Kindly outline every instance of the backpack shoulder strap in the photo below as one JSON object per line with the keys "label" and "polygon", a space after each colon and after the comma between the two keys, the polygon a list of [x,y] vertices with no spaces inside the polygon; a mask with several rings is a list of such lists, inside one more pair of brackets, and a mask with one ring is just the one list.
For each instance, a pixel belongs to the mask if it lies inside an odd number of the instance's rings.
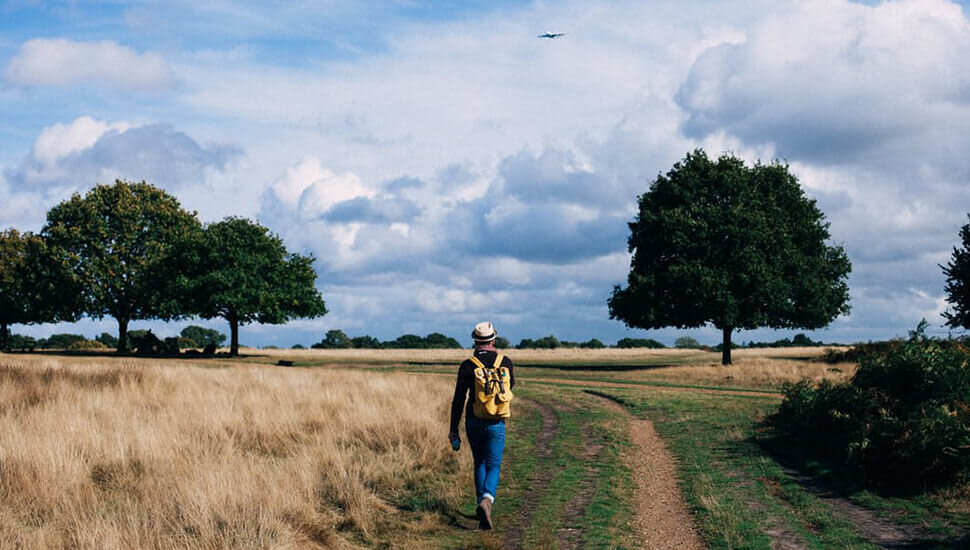
{"label": "backpack shoulder strap", "polygon": [[500,353],[498,353],[494,361],[493,366],[492,368],[497,369],[501,367],[504,360],[504,355]]}
{"label": "backpack shoulder strap", "polygon": [[474,356],[471,356],[469,359],[473,364],[480,368],[485,368],[484,364],[478,359]]}

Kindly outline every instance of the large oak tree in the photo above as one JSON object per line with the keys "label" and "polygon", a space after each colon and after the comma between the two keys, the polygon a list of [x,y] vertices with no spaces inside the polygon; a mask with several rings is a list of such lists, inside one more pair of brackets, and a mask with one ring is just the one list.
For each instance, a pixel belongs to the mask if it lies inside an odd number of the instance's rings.
{"label": "large oak tree", "polygon": [[639,200],[639,214],[630,226],[629,249],[633,255],[626,288],[615,287],[608,303],[611,318],[621,320],[631,327],[649,329],[668,327],[690,328],[711,324],[722,331],[722,363],[731,364],[731,332],[761,327],[814,329],[824,327],[837,317],[849,311],[848,275],[852,266],[842,247],[829,245],[829,225],[813,199],[808,198],[787,165],[777,163],[746,166],[742,159],[726,155],[712,161],[702,150],[694,150],[668,172],[658,176]]}
{"label": "large oak tree", "polygon": [[21,233],[13,228],[0,233],[0,351],[9,348],[10,325],[77,320],[79,316],[78,287],[66,265],[49,252],[46,242],[40,236],[30,233]]}
{"label": "large oak tree", "polygon": [[194,213],[184,210],[177,199],[159,188],[143,182],[137,183],[118,180],[112,185],[98,185],[84,195],[77,194],[52,208],[47,214],[47,223],[42,232],[52,248],[71,268],[81,284],[84,312],[94,318],[114,317],[119,325],[118,351],[126,351],[128,347],[128,325],[133,320],[179,317],[182,312],[163,307],[168,299],[165,293],[168,286],[163,275],[172,271],[163,265],[175,243],[181,242],[201,227]]}
{"label": "large oak tree", "polygon": [[240,326],[254,322],[269,324],[281,324],[295,318],[310,318],[322,316],[327,312],[324,301],[315,286],[316,274],[312,266],[314,258],[288,252],[281,239],[259,224],[243,218],[231,217],[208,225],[204,230],[176,250],[171,264],[179,266],[181,271],[175,278],[179,301],[193,313],[207,319],[221,317],[230,324],[230,354],[238,355]]}

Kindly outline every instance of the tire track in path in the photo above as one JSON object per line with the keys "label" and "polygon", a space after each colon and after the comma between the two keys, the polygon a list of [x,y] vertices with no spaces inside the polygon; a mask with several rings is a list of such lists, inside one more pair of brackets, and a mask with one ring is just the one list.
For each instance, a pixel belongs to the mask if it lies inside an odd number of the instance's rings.
{"label": "tire track in path", "polygon": [[558,435],[559,427],[559,420],[557,412],[551,406],[534,399],[528,399],[536,407],[542,417],[542,427],[536,438],[535,452],[539,462],[534,474],[530,480],[530,490],[521,503],[518,519],[505,533],[505,549],[517,549],[522,548],[523,539],[526,531],[531,523],[531,513],[542,500],[552,476],[552,471],[548,468],[542,468],[553,458],[552,449],[552,444]]}
{"label": "tire track in path", "polygon": [[675,549],[700,550],[704,548],[696,531],[677,484],[676,470],[673,459],[650,421],[637,419],[623,406],[614,400],[595,393],[587,392],[600,398],[606,407],[624,416],[628,421],[631,442],[634,448],[630,463],[633,477],[636,483],[636,504],[634,525],[638,547],[656,550]]}

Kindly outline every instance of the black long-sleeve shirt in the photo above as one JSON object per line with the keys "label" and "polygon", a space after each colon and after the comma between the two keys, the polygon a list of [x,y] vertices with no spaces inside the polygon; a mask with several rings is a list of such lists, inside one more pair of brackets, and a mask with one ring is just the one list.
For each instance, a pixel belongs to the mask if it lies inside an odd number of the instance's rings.
{"label": "black long-sleeve shirt", "polygon": [[[477,366],[467,359],[460,364],[451,409],[450,432],[458,433],[458,427],[462,414],[462,409],[465,408],[465,415],[473,415],[473,403],[474,395],[469,397],[469,393],[474,391],[475,385],[474,371]],[[497,356],[497,350],[486,348],[477,348],[473,355],[487,367],[492,366]],[[510,388],[514,388],[515,382],[513,365],[508,356],[504,356],[501,365],[509,369],[510,383]]]}

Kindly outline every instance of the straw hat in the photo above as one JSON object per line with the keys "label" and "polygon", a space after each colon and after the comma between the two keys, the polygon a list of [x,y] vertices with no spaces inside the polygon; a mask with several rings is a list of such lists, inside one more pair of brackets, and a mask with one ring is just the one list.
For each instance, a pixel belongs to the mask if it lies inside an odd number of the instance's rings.
{"label": "straw hat", "polygon": [[488,342],[492,341],[497,337],[497,333],[491,323],[486,321],[477,324],[472,334],[472,338],[477,342]]}

